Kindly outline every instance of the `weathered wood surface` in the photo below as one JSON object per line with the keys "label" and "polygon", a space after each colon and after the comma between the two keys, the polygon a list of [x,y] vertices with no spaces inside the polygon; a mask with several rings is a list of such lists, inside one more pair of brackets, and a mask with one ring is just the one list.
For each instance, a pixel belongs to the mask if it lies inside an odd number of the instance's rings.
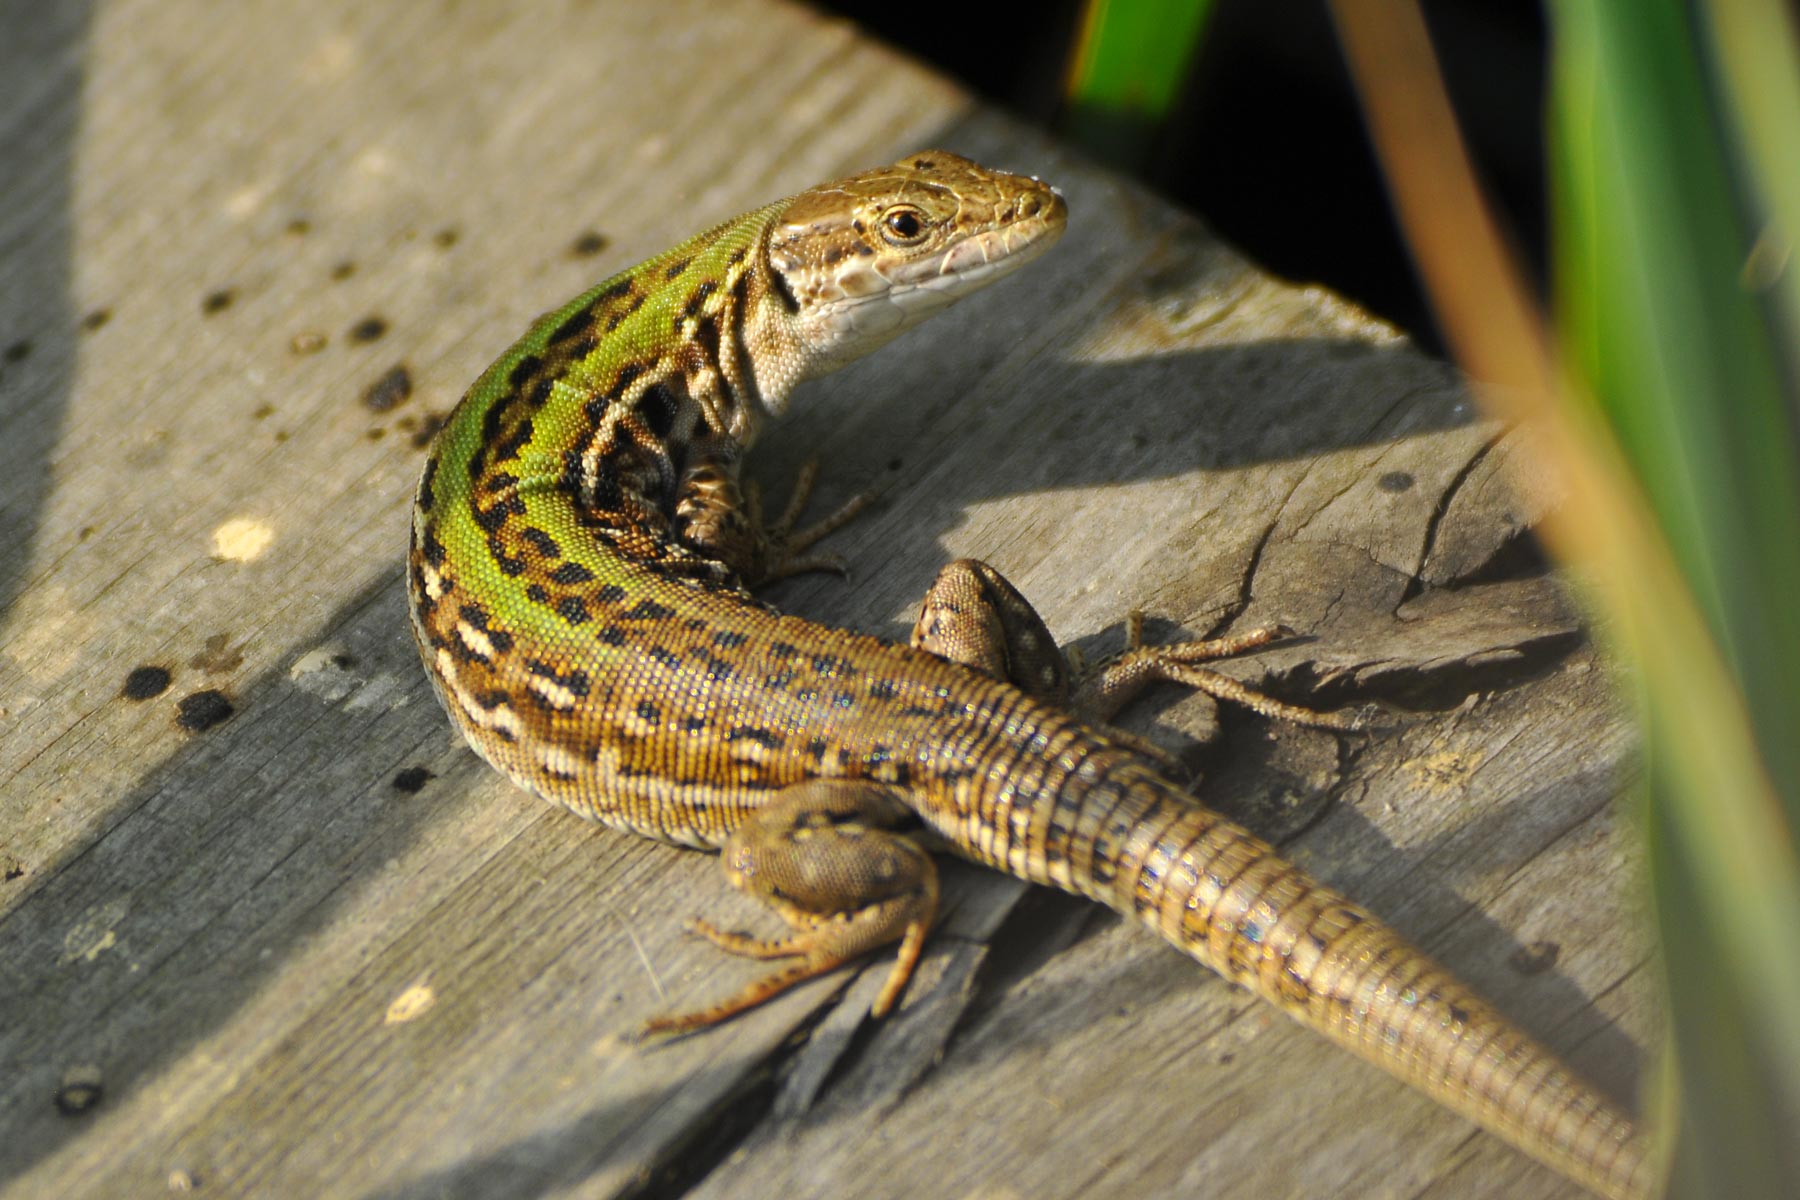
{"label": "weathered wood surface", "polygon": [[[900,1013],[872,1028],[860,1016],[883,971],[817,983],[718,1032],[647,1052],[617,1040],[648,1015],[719,994],[757,969],[679,936],[693,913],[750,918],[708,859],[602,831],[515,792],[453,742],[409,643],[399,569],[421,432],[538,310],[704,224],[829,175],[934,143],[1060,181],[1074,216],[1065,244],[1032,271],[812,392],[758,466],[776,487],[809,448],[827,454],[824,505],[877,478],[885,503],[835,539],[855,578],[790,584],[776,599],[815,616],[897,634],[931,571],[953,554],[982,554],[1012,575],[1062,635],[1103,652],[1135,603],[1161,634],[1286,620],[1311,638],[1233,667],[1299,701],[1390,704],[1391,727],[1344,738],[1226,714],[1220,739],[1207,702],[1160,693],[1131,718],[1206,769],[1206,793],[1423,943],[1610,1090],[1630,1096],[1654,1022],[1647,943],[1628,900],[1636,849],[1615,802],[1632,737],[1558,592],[1515,548],[1545,496],[1517,499],[1496,479],[1516,440],[1482,422],[1452,375],[1340,301],[1263,277],[1181,214],[1008,123],[843,25],[764,0],[480,6],[9,0],[0,11],[0,462],[0,1192],[9,1197],[149,1195],[190,1186],[213,1196],[1553,1196],[1574,1189],[1103,912],[965,868],[949,873],[950,919]],[[370,385],[403,364],[412,392],[386,412],[368,406]],[[170,687],[138,701],[120,693],[135,667],[166,668]]]}

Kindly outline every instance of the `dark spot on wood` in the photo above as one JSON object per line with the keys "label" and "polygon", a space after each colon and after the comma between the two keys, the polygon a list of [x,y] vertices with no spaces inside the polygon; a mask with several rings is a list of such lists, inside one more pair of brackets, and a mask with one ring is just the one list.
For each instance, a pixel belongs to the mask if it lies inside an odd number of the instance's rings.
{"label": "dark spot on wood", "polygon": [[664,270],[664,280],[673,281],[686,271],[693,261],[692,255],[675,261]]}
{"label": "dark spot on wood", "polygon": [[202,732],[222,723],[233,715],[235,710],[230,700],[220,690],[208,689],[187,695],[178,704],[176,722],[178,726],[190,732]]}
{"label": "dark spot on wood", "polygon": [[569,561],[560,564],[550,576],[552,582],[566,586],[589,582],[594,578],[592,571],[580,563]]}
{"label": "dark spot on wood", "polygon": [[661,713],[657,705],[647,699],[638,703],[636,707],[636,715],[646,723],[652,726],[659,725],[661,718]]}
{"label": "dark spot on wood", "polygon": [[231,306],[235,299],[235,290],[231,288],[221,288],[207,294],[201,302],[201,310],[204,315],[210,316],[225,310]]}
{"label": "dark spot on wood", "polygon": [[290,350],[294,355],[303,356],[313,354],[323,349],[329,343],[326,335],[313,331],[304,331],[294,335],[290,342]]}
{"label": "dark spot on wood", "polygon": [[590,614],[586,605],[580,597],[566,596],[557,603],[557,612],[563,619],[571,624],[578,625],[588,622],[591,618]]}
{"label": "dark spot on wood", "polygon": [[349,278],[356,272],[356,265],[354,261],[344,260],[335,265],[330,272],[330,278],[336,281],[341,281]]}
{"label": "dark spot on wood", "polygon": [[189,665],[210,674],[218,674],[234,671],[242,665],[244,658],[242,647],[233,645],[228,634],[218,633],[206,638],[201,651],[190,658]]}
{"label": "dark spot on wood", "polygon": [[143,665],[135,668],[128,673],[120,693],[123,698],[140,701],[155,697],[167,689],[172,679],[171,671],[161,666]]}
{"label": "dark spot on wood", "polygon": [[365,436],[368,440],[375,441],[379,440],[385,436],[385,429],[377,427],[366,431]]}
{"label": "dark spot on wood", "polygon": [[28,340],[19,340],[7,346],[3,353],[0,353],[0,359],[9,364],[20,362],[29,356],[32,350],[32,343]]}
{"label": "dark spot on wood", "polygon": [[430,770],[422,766],[412,766],[401,770],[392,779],[393,788],[405,794],[417,794],[434,775]]}
{"label": "dark spot on wood", "polygon": [[377,315],[368,315],[351,326],[346,334],[352,342],[364,343],[379,339],[388,331],[388,321]]}
{"label": "dark spot on wood", "polygon": [[578,257],[590,257],[598,254],[607,248],[609,241],[604,235],[596,231],[588,230],[578,235],[571,244],[569,254]]}
{"label": "dark spot on wood", "polygon": [[1402,471],[1390,471],[1379,477],[1377,486],[1384,492],[1393,493],[1403,492],[1413,487],[1416,481],[1412,474]]}
{"label": "dark spot on wood", "polygon": [[111,319],[112,313],[110,309],[105,307],[101,307],[92,310],[85,314],[80,323],[82,329],[87,332],[94,332],[105,326]]}
{"label": "dark spot on wood", "polygon": [[362,401],[365,407],[374,412],[388,412],[403,403],[412,396],[413,384],[409,369],[403,364],[397,364],[382,375],[365,391]]}
{"label": "dark spot on wood", "polygon": [[59,1114],[66,1117],[76,1117],[88,1113],[100,1104],[104,1093],[102,1072],[97,1065],[80,1064],[65,1071],[54,1097],[54,1104]]}
{"label": "dark spot on wood", "polygon": [[449,249],[456,245],[461,234],[455,227],[446,227],[436,232],[433,236],[433,242],[440,249]]}
{"label": "dark spot on wood", "polygon": [[307,218],[297,217],[290,220],[286,228],[287,235],[297,237],[303,237],[311,231],[311,223]]}
{"label": "dark spot on wood", "polygon": [[1539,940],[1520,947],[1509,956],[1508,963],[1515,970],[1527,976],[1540,974],[1554,967],[1560,955],[1560,945],[1553,941]]}

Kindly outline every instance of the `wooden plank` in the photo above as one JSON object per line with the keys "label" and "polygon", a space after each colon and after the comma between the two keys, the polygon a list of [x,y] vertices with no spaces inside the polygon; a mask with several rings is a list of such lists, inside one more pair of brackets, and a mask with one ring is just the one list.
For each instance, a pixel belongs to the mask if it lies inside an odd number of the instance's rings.
{"label": "wooden plank", "polygon": [[[1132,723],[1206,771],[1205,792],[1392,919],[1607,1086],[1627,1095],[1652,1018],[1645,940],[1622,897],[1636,852],[1611,811],[1631,736],[1553,583],[1517,565],[1516,537],[1550,498],[1494,485],[1518,439],[1479,421],[1453,374],[1331,295],[1270,280],[1169,207],[974,105],[953,87],[814,13],[762,1],[491,6],[115,2],[9,6],[0,67],[18,101],[0,111],[0,195],[0,505],[9,527],[0,573],[0,1192],[128,1195],[192,1184],[218,1195],[875,1194],[1573,1194],[1547,1173],[1261,1008],[1124,922],[967,868],[950,871],[950,917],[900,1015],[870,1030],[860,1016],[884,969],[815,984],[718,1032],[650,1051],[617,1040],[650,1014],[724,992],[750,970],[678,935],[695,912],[752,920],[707,859],[600,831],[515,792],[453,742],[410,646],[398,569],[422,435],[534,313],[706,223],[835,173],[935,143],[1060,182],[1075,222],[1055,255],[903,344],[809,390],[757,464],[773,491],[809,452],[827,456],[821,507],[877,480],[884,501],[836,539],[855,581],[795,580],[773,598],[807,614],[898,635],[929,574],[951,555],[979,553],[1012,575],[1061,634],[1103,653],[1133,604],[1165,635],[1283,619],[1310,637],[1237,668],[1295,700],[1392,703],[1402,715],[1368,736],[1281,729],[1168,694],[1138,706]],[[400,366],[411,393],[378,410],[369,389]]]}

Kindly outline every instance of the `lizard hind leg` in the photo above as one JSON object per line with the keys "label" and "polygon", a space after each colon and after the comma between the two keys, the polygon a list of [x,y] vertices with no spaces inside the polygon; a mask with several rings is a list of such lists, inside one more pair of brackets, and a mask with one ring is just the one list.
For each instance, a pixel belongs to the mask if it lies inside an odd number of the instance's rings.
{"label": "lizard hind leg", "polygon": [[937,910],[938,878],[929,854],[911,837],[891,829],[912,814],[888,789],[863,782],[818,780],[786,788],[729,837],[720,859],[733,885],[764,902],[786,921],[794,932],[771,940],[722,929],[698,919],[689,928],[727,952],[757,959],[795,960],[718,1003],[700,1009],[657,1017],[645,1025],[638,1036],[679,1035],[716,1025],[761,1004],[804,981],[830,972],[896,940],[901,943],[897,960],[870,1013],[878,1018],[890,1011],[916,965]]}
{"label": "lizard hind leg", "polygon": [[1274,719],[1329,728],[1356,728],[1361,714],[1321,713],[1270,698],[1200,663],[1249,651],[1292,634],[1282,626],[1263,627],[1229,637],[1151,645],[1144,643],[1142,614],[1134,611],[1127,617],[1127,648],[1119,656],[1088,668],[1071,651],[1065,656],[1030,603],[996,569],[976,559],[962,559],[943,567],[925,598],[911,637],[911,645],[1013,684],[1034,697],[1068,708],[1084,721],[1102,727],[1107,735],[1171,766],[1167,754],[1151,742],[1111,725],[1112,718],[1148,685],[1160,681],[1182,684]]}

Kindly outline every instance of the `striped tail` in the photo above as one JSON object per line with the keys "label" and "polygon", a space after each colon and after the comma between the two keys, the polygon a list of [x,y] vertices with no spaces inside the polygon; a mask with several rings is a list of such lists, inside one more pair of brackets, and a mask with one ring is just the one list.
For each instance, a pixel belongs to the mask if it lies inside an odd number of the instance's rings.
{"label": "striped tail", "polygon": [[1648,1196],[1653,1176],[1644,1140],[1631,1118],[1440,966],[1363,908],[1315,881],[1266,843],[1211,811],[1136,761],[1119,761],[1103,750],[1063,777],[1054,797],[1039,797],[1056,824],[1045,855],[1026,865],[1025,877],[1078,892],[1140,919],[1204,965],[1263,997],[1299,1021],[1594,1191],[1622,1200]]}

